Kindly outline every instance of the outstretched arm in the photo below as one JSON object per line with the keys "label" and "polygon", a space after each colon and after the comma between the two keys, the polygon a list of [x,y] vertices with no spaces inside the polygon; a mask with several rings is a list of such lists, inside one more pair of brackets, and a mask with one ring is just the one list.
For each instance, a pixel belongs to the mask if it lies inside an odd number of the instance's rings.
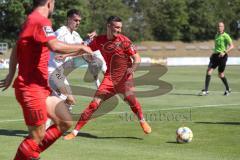
{"label": "outstretched arm", "polygon": [[92,52],[91,48],[82,44],[67,44],[60,41],[56,39],[54,39],[49,41],[48,40],[47,44],[50,50],[57,53],[64,54],[71,54],[69,53],[73,54],[80,55],[84,53],[91,54],[92,54]]}

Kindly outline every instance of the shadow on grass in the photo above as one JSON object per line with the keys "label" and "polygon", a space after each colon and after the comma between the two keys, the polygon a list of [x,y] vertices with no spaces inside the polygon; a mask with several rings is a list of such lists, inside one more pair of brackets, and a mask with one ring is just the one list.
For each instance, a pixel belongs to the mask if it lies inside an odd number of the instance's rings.
{"label": "shadow on grass", "polygon": [[217,125],[215,124],[229,125],[240,125],[240,122],[196,122],[194,123],[203,124],[214,124]]}
{"label": "shadow on grass", "polygon": [[168,141],[165,143],[174,144],[181,144],[175,141]]}
{"label": "shadow on grass", "polygon": [[129,136],[123,137],[118,136],[114,137],[112,136],[102,137],[94,135],[93,134],[80,132],[77,136],[80,137],[88,138],[95,139],[132,139],[139,140],[143,140],[143,138],[133,137]]}
{"label": "shadow on grass", "polygon": [[200,96],[198,94],[190,93],[169,93],[169,95],[173,95],[186,96]]}
{"label": "shadow on grass", "polygon": [[28,131],[20,130],[12,130],[0,129],[0,136],[9,136],[22,137],[26,137],[28,135]]}

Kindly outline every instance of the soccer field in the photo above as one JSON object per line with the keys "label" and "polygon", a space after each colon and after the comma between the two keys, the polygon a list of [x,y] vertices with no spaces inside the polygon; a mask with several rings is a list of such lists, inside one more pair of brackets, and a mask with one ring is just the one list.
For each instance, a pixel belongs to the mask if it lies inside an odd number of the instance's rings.
{"label": "soccer field", "polygon": [[[215,71],[210,84],[210,92],[209,96],[196,96],[203,87],[206,67],[169,67],[167,73],[159,79],[169,83],[173,86],[173,90],[164,95],[153,97],[143,97],[139,98],[146,115],[152,128],[152,133],[145,136],[138,122],[133,118],[129,107],[119,97],[119,103],[117,107],[109,113],[90,121],[82,130],[76,139],[69,141],[65,141],[61,138],[51,147],[41,155],[41,160],[127,160],[181,160],[239,160],[240,154],[240,101],[239,103],[240,91],[239,66],[227,66],[226,73],[232,92],[229,96],[223,96],[224,88]],[[9,160],[13,158],[19,144],[27,133],[20,108],[14,97],[14,93],[12,87],[4,92],[0,92],[0,149],[0,160]],[[187,126],[192,129],[194,136],[192,142],[187,144],[180,144],[176,143],[175,136],[176,129],[181,126]],[[82,78],[85,71],[84,69],[76,69],[69,77],[71,84],[91,87],[94,88],[94,83],[84,83]],[[73,109],[73,113],[78,113],[85,108],[92,98],[77,95],[77,101],[78,105]],[[151,90],[155,86],[139,86],[136,90]],[[4,78],[6,71],[0,69],[0,79]],[[135,76],[146,74],[143,72],[137,72]]]}

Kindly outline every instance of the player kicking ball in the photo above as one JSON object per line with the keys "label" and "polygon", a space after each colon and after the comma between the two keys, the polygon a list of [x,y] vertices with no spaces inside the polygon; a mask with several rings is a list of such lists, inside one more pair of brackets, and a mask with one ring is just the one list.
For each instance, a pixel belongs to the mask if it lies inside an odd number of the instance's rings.
{"label": "player kicking ball", "polygon": [[65,140],[70,140],[76,137],[79,131],[91,118],[93,114],[101,105],[105,101],[118,93],[123,95],[125,101],[130,105],[131,109],[139,119],[140,124],[145,134],[151,134],[151,128],[144,118],[143,113],[141,106],[134,93],[133,77],[133,73],[136,69],[141,60],[141,59],[135,48],[132,43],[128,38],[121,34],[122,26],[122,21],[119,17],[115,16],[110,16],[107,21],[107,34],[98,36],[88,45],[93,51],[100,50],[101,54],[102,54],[107,65],[107,70],[105,74],[102,82],[96,92],[92,101],[89,105],[83,112],[80,117],[73,131],[64,137]]}

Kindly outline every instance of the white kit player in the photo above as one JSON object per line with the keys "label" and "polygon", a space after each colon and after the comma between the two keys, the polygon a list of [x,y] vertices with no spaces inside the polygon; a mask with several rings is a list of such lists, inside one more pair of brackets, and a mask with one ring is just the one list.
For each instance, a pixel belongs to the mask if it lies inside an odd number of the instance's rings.
{"label": "white kit player", "polygon": [[[73,96],[67,79],[64,75],[64,69],[70,67],[75,68],[87,63],[88,63],[88,68],[90,72],[93,76],[97,87],[101,84],[98,78],[98,74],[101,69],[104,74],[107,68],[106,64],[100,52],[101,51],[96,51],[93,56],[73,57],[69,57],[61,59],[62,58],[56,58],[59,54],[52,52],[50,54],[50,58],[48,66],[49,78],[49,84],[52,90],[52,94],[61,98],[66,101],[64,102],[69,105],[69,109],[71,110],[71,106],[76,103],[74,96]],[[72,9],[67,12],[67,25],[59,28],[55,33],[57,39],[66,43],[71,44],[86,44],[90,41],[96,36],[96,32],[91,32],[93,33],[88,34],[89,40],[85,42],[83,40],[80,36],[76,31],[80,24],[81,18],[79,11],[75,9]],[[51,122],[49,118],[46,124],[46,128],[48,128]]]}

